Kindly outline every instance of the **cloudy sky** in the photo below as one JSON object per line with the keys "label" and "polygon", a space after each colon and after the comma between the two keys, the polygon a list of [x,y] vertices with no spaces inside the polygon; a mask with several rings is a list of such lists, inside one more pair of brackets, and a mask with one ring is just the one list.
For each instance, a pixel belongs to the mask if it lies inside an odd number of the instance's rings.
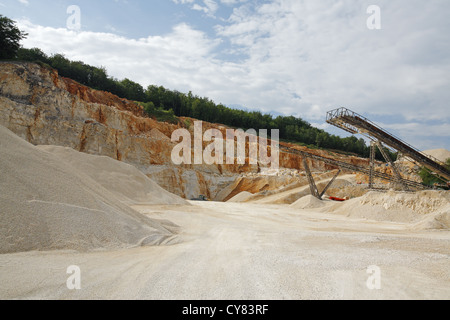
{"label": "cloudy sky", "polygon": [[[120,79],[127,77],[146,86],[151,84],[162,85],[167,88],[206,97],[229,106],[239,106],[268,113],[299,116],[319,127],[336,134],[341,132],[324,124],[326,112],[339,107],[346,107],[363,115],[420,149],[450,148],[450,0],[275,0],[271,1],[255,0],[92,0],[0,0],[0,13],[17,21],[20,28],[29,33],[28,39],[22,42],[25,47],[39,47],[47,53],[63,53],[70,59],[81,60],[89,64],[106,67],[110,75]],[[76,29],[74,11],[68,10],[72,4],[80,9],[80,29]],[[380,9],[380,20],[375,19],[374,11],[367,11],[373,4]]]}

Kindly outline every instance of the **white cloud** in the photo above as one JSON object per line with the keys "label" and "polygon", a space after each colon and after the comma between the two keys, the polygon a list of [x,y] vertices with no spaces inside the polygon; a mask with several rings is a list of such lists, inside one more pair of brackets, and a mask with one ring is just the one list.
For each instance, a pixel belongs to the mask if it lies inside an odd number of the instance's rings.
{"label": "white cloud", "polygon": [[99,33],[84,31],[76,32],[62,28],[58,29],[34,25],[27,21],[19,21],[18,26],[29,34],[28,38],[23,41],[24,47],[38,47],[48,54],[57,53],[63,53],[69,58],[75,60],[81,60],[89,64],[106,67],[110,74],[118,78],[123,78],[127,77],[144,85],[155,84],[164,85],[170,88],[181,90],[190,90],[199,87],[190,83],[200,83],[214,72],[218,73],[214,60],[210,60],[211,53],[220,41],[207,38],[203,32],[193,29],[186,24],[180,24],[174,27],[172,32],[165,36],[155,36],[139,39],[130,39],[110,33]]}
{"label": "white cloud", "polygon": [[[212,0],[203,0],[201,4],[197,3],[194,3],[194,1],[188,0],[180,0],[185,2],[180,2],[185,3],[192,4],[191,8],[192,10],[201,11],[205,13],[207,15],[213,17],[217,10],[218,10],[219,6],[216,1]],[[180,3],[176,1],[181,1],[179,0],[173,0],[177,3]]]}
{"label": "white cloud", "polygon": [[190,4],[196,1],[194,0],[172,0],[174,3],[179,4]]}
{"label": "white cloud", "polygon": [[[447,35],[434,24],[435,19],[445,19],[444,10],[438,5],[424,13],[429,15],[425,21],[416,21],[410,18],[418,14],[415,10],[422,10],[418,5],[384,5],[384,29],[380,31],[369,31],[365,26],[365,4],[346,1],[287,1],[273,1],[260,7],[255,14],[244,8],[235,11],[230,20],[230,26],[218,27],[219,34],[241,48],[241,52],[249,56],[245,64],[252,70],[253,79],[267,79],[273,87],[274,98],[289,97],[287,93],[293,91],[300,96],[309,110],[301,109],[301,113],[310,112],[310,117],[315,117],[316,113],[312,106],[319,105],[323,115],[327,108],[344,105],[360,109],[356,111],[384,114],[390,114],[394,103],[401,109],[395,110],[411,119],[448,117],[446,97],[450,98],[445,86],[449,85],[446,75],[450,70],[449,59],[442,53],[450,53],[449,43],[443,40]],[[407,109],[411,106],[427,99],[433,100],[434,114],[417,108],[414,113]],[[430,62],[425,60],[436,49],[443,54]],[[281,88],[276,87],[277,80],[282,81]],[[409,21],[411,25],[405,25],[404,21]]]}
{"label": "white cloud", "polygon": [[[440,134],[450,139],[450,115],[448,103],[450,99],[450,58],[450,28],[445,12],[450,12],[449,2],[435,1],[426,5],[418,1],[378,1],[382,10],[383,29],[379,31],[369,31],[366,26],[368,2],[343,1],[313,1],[279,0],[259,6],[255,12],[251,6],[243,6],[234,10],[228,25],[216,27],[218,34],[228,39],[247,56],[245,67],[250,71],[246,75],[248,85],[239,92],[240,103],[298,115],[312,121],[323,121],[326,111],[343,106],[369,116],[390,115],[415,122],[419,129],[413,132],[402,129],[405,139],[414,142],[420,133],[429,129],[424,120],[436,121]],[[244,97],[240,92],[253,93],[251,98]],[[302,98],[301,102],[293,98],[292,93]]]}
{"label": "white cloud", "polygon": [[220,0],[221,3],[227,5],[235,5],[235,4],[247,2],[247,0]]}
{"label": "white cloud", "polygon": [[[399,137],[404,137],[403,140],[413,144],[413,146],[421,150],[442,148],[449,136],[450,123],[426,123],[426,124],[419,122],[409,122],[407,123],[381,123],[380,126]],[[427,130],[423,130],[425,126]]]}

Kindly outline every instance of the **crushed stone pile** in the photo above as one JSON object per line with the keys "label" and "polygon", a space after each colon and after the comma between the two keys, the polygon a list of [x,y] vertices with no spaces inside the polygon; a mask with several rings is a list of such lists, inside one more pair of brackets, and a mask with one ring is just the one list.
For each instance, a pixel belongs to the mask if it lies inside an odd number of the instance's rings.
{"label": "crushed stone pile", "polygon": [[249,201],[254,195],[252,193],[245,191],[238,194],[226,202],[233,202],[240,203]]}
{"label": "crushed stone pile", "polygon": [[323,209],[323,212],[327,212],[345,215],[349,217],[381,221],[387,221],[411,224],[412,228],[416,230],[439,229],[445,230],[450,229],[450,191],[440,191],[428,190],[414,193],[408,193],[391,191],[386,193],[372,191],[361,197],[357,198],[341,203],[335,203]]}
{"label": "crushed stone pile", "polygon": [[0,126],[0,254],[31,251],[72,250],[82,251],[127,248],[136,246],[165,244],[176,240],[177,226],[170,222],[151,219],[135,211],[117,199],[116,193],[110,191],[90,176],[53,154],[42,150],[21,139],[5,128]]}
{"label": "crushed stone pile", "polygon": [[127,164],[105,156],[90,155],[76,151],[70,148],[55,146],[38,146],[39,149],[46,151],[60,158],[64,163],[68,163],[79,172],[86,174],[106,189],[115,195],[117,199],[127,204],[132,205],[140,204],[147,205],[186,205],[189,203],[177,195],[170,193],[161,187],[132,165]]}
{"label": "crushed stone pile", "polygon": [[433,149],[435,150],[430,150],[424,151],[422,152],[433,157],[441,161],[441,162],[445,162],[448,159],[450,159],[450,151],[445,149]]}
{"label": "crushed stone pile", "polygon": [[310,209],[321,208],[325,206],[326,205],[324,201],[322,201],[311,195],[306,195],[308,196],[303,197],[295,202],[296,203],[291,204],[290,207],[298,209]]}

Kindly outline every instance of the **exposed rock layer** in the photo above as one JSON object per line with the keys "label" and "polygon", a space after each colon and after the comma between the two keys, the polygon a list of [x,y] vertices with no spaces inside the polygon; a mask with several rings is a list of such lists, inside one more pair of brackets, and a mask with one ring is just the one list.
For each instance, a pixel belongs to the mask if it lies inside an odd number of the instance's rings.
{"label": "exposed rock layer", "polygon": [[[171,160],[171,153],[175,144],[171,142],[172,132],[182,126],[183,121],[178,125],[159,122],[145,116],[143,109],[139,105],[106,92],[94,90],[66,78],[60,77],[56,71],[47,69],[33,63],[10,63],[2,62],[0,66],[0,125],[4,126],[34,145],[54,145],[68,147],[89,154],[107,156],[134,165],[167,190],[186,198],[192,198],[201,194],[213,199],[226,187],[234,182],[241,174],[258,173],[261,169],[260,165],[192,165],[174,166]],[[280,167],[303,171],[303,165],[301,159],[293,154],[280,153]],[[325,151],[309,150],[320,155],[337,158],[356,164],[368,164],[366,159],[339,155]],[[313,171],[322,172],[335,169],[321,162],[308,160]],[[214,127],[225,133],[225,127],[204,122],[203,131]],[[234,191],[253,191],[254,185],[247,190],[248,183],[242,183],[242,189]],[[265,188],[279,188],[279,182],[269,183]],[[290,176],[286,184],[292,183]],[[193,133],[193,125],[188,129]]]}

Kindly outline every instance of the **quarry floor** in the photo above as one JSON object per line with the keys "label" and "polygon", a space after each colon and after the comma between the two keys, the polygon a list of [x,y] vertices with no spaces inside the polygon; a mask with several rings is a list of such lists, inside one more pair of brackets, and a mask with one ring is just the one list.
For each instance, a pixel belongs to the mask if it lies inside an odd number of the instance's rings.
{"label": "quarry floor", "polygon": [[[168,246],[143,247],[120,250],[83,253],[65,251],[51,252],[35,252],[0,255],[0,299],[178,299],[206,300],[351,299],[450,299],[450,231],[411,231],[407,224],[353,219],[344,216],[294,209],[286,205],[274,205],[247,203],[192,202],[192,206],[134,206],[135,209],[156,219],[169,220],[180,226],[175,244]],[[67,267],[77,265],[81,272],[81,290],[69,290],[66,284],[68,278]],[[380,289],[369,289],[368,282],[375,274],[367,273],[370,266],[379,267]]]}

